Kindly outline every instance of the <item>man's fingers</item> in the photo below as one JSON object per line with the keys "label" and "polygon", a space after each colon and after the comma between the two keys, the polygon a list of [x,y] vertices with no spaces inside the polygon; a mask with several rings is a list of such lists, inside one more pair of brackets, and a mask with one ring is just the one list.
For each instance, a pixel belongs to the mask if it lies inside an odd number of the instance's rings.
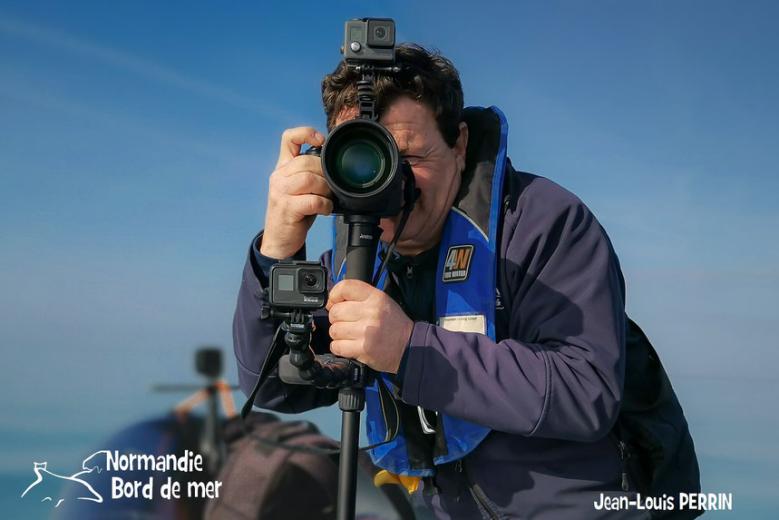
{"label": "man's fingers", "polygon": [[324,196],[330,196],[331,192],[326,180],[322,176],[312,172],[304,171],[290,176],[284,180],[287,183],[286,192],[291,195],[312,194]]}
{"label": "man's fingers", "polygon": [[329,328],[329,335],[334,340],[355,340],[361,338],[364,334],[364,325],[359,322],[351,322],[341,321],[332,324]]}
{"label": "man's fingers", "polygon": [[289,198],[289,202],[291,211],[301,217],[305,217],[315,215],[328,215],[332,213],[333,207],[333,203],[331,199],[320,195],[307,194],[296,195]]}
{"label": "man's fingers", "polygon": [[276,171],[277,175],[281,177],[290,177],[305,171],[311,172],[323,177],[325,177],[321,169],[321,158],[313,155],[299,155],[294,157],[279,167]]}
{"label": "man's fingers", "polygon": [[355,359],[360,355],[361,351],[359,342],[354,340],[344,339],[346,340],[333,340],[330,345],[330,349],[332,353],[338,356]]}
{"label": "man's fingers", "polygon": [[350,279],[348,280],[343,280],[337,283],[330,292],[327,305],[328,312],[333,305],[340,302],[347,301],[363,301],[370,297],[376,289],[368,283],[358,280]]}
{"label": "man's fingers", "polygon": [[321,146],[324,142],[324,136],[312,127],[296,127],[284,131],[282,135],[278,162],[277,168],[295,157],[299,155],[302,145],[307,144],[314,146]]}
{"label": "man's fingers", "polygon": [[330,306],[328,316],[330,323],[343,322],[351,322],[360,320],[362,317],[364,305],[362,302],[352,301],[343,301],[341,302]]}

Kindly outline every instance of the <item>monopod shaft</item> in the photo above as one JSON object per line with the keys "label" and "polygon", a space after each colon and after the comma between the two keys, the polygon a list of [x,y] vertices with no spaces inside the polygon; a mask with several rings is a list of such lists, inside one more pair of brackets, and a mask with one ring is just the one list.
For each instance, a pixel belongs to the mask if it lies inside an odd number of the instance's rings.
{"label": "monopod shaft", "polygon": [[[360,410],[342,410],[342,420],[341,443],[339,458],[338,492],[337,503],[337,520],[353,520],[355,516],[356,498],[356,478],[360,420]],[[344,396],[348,400],[355,400],[360,399],[364,402],[364,389],[344,388],[339,393],[339,404],[343,404]],[[358,397],[355,393],[363,394]]]}
{"label": "monopod shaft", "polygon": [[[346,387],[339,390],[339,406],[342,412],[341,448],[339,458],[339,467],[337,509],[337,520],[353,520],[355,515],[357,459],[360,423],[360,414],[364,406],[365,394],[363,387]],[[381,230],[378,226],[378,218],[355,215],[346,216],[348,227],[348,239],[346,255],[346,279],[357,279],[370,284],[372,280],[377,247]]]}

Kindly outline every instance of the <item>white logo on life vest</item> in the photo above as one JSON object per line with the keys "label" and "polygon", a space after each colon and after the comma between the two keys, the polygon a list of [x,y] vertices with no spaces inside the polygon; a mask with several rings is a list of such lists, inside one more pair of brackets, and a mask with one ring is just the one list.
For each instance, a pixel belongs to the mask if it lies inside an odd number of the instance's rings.
{"label": "white logo on life vest", "polygon": [[448,282],[463,281],[467,279],[473,255],[473,245],[458,245],[449,248],[444,265],[442,277],[442,282]]}

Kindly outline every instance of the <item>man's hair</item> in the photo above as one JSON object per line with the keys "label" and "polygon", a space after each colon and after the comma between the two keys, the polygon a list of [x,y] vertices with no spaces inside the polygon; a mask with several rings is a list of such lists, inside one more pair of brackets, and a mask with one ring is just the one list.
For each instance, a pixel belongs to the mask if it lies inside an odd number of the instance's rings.
{"label": "man's hair", "polygon": [[[393,75],[387,74],[377,74],[375,78],[376,112],[380,114],[394,101],[400,97],[405,96],[425,104],[430,108],[435,116],[439,130],[445,141],[450,147],[454,146],[459,135],[459,124],[462,120],[463,104],[463,94],[459,74],[452,62],[437,52],[431,52],[416,44],[403,43],[396,48],[396,64],[401,67],[400,72]],[[353,68],[349,67],[342,61],[331,74],[325,76],[322,82],[322,98],[329,130],[333,129],[337,117],[344,109],[357,106],[357,82],[361,77]]]}

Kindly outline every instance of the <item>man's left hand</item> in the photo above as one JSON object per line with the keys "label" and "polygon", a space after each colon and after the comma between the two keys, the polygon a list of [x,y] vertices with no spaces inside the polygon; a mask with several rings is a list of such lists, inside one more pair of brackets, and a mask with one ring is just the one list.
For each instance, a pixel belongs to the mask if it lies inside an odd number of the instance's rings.
{"label": "man's left hand", "polygon": [[394,374],[398,371],[401,359],[410,338],[414,323],[404,312],[397,303],[384,292],[364,282],[356,280],[343,280],[334,286],[330,293],[326,308],[329,312],[330,329],[329,333],[332,340],[330,348],[331,352],[339,356],[358,360],[375,370]]}

